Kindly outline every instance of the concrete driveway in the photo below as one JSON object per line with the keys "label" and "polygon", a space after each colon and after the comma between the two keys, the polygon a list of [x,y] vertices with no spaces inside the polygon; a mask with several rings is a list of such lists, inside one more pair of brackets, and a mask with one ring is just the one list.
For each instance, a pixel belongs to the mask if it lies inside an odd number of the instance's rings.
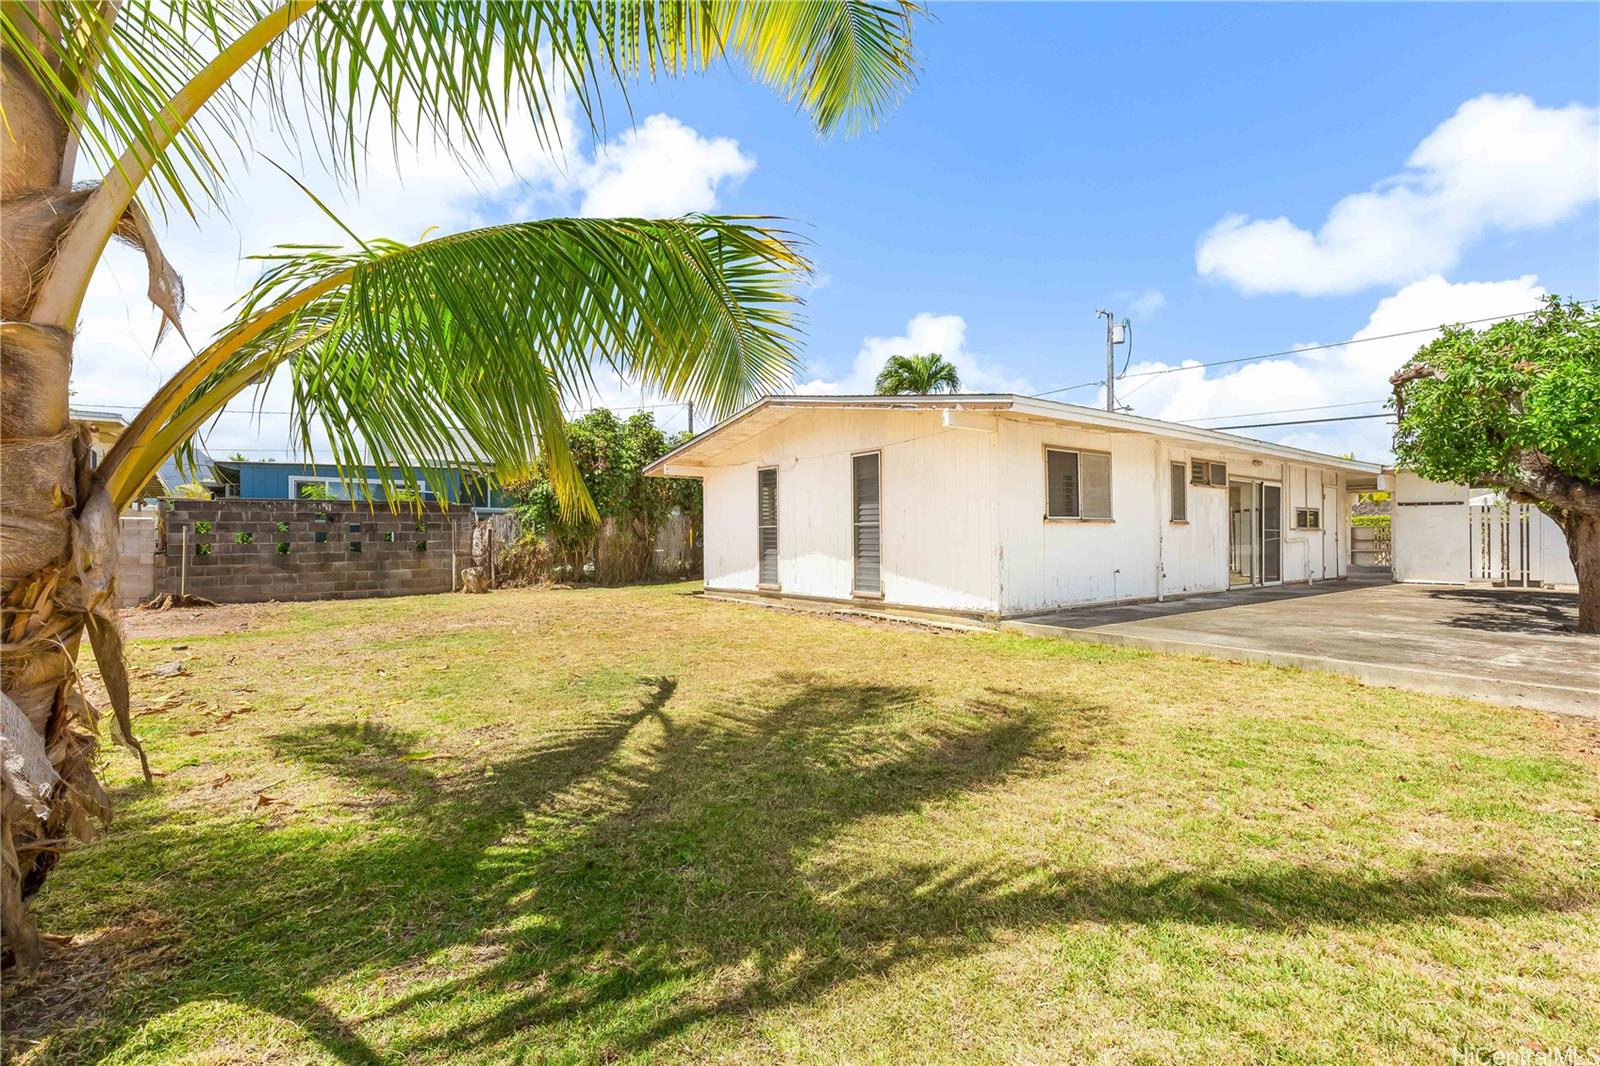
{"label": "concrete driveway", "polygon": [[1359,580],[1212,594],[1159,603],[1077,609],[1002,623],[1002,628],[1032,634],[1260,661],[1349,674],[1367,682],[1600,718],[1600,637],[1575,634],[1576,594],[1554,591],[1396,584]]}

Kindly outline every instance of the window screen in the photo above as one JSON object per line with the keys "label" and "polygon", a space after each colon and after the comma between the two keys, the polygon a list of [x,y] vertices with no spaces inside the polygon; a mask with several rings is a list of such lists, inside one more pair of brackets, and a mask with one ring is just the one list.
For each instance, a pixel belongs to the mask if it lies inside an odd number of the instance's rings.
{"label": "window screen", "polygon": [[1295,514],[1295,525],[1297,529],[1320,530],[1320,508],[1297,508]]}
{"label": "window screen", "polygon": [[1212,462],[1209,466],[1209,483],[1215,487],[1226,487],[1227,483],[1227,468],[1225,464]]}
{"label": "window screen", "polygon": [[758,470],[758,584],[775,587],[779,584],[778,552],[777,471],[774,467]]}
{"label": "window screen", "polygon": [[1046,450],[1048,492],[1047,518],[1111,518],[1110,456],[1104,453]]}
{"label": "window screen", "polygon": [[1082,485],[1082,517],[1108,519],[1112,517],[1111,502],[1111,458],[1109,454],[1085,452],[1080,454],[1080,469]]}
{"label": "window screen", "polygon": [[880,455],[874,453],[853,456],[853,550],[854,558],[853,591],[865,593],[881,593],[881,548]]}
{"label": "window screen", "polygon": [[1188,479],[1185,466],[1181,463],[1172,463],[1170,469],[1171,521],[1180,522],[1187,520],[1186,506]]}

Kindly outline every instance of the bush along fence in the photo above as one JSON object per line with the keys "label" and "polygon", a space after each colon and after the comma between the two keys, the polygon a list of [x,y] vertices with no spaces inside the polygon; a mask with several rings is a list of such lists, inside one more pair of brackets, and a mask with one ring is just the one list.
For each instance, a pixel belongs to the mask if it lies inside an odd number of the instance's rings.
{"label": "bush along fence", "polygon": [[469,591],[505,586],[589,582],[612,585],[642,581],[690,578],[701,574],[703,550],[694,516],[680,512],[667,515],[654,526],[637,519],[605,518],[586,537],[558,539],[525,532],[517,513],[508,512],[479,523],[472,540],[473,572],[464,578],[463,585]]}
{"label": "bush along fence", "polygon": [[396,514],[385,504],[345,501],[268,500],[178,500],[164,507],[156,535],[153,594],[183,592],[222,602],[302,601],[448,592],[458,587],[460,570],[470,563],[474,514],[471,506],[427,507],[419,513],[405,506]]}

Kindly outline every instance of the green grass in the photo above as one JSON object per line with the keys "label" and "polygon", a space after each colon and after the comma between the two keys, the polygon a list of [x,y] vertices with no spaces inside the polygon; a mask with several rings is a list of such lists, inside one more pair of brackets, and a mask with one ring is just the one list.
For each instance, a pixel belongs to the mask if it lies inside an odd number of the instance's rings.
{"label": "green grass", "polygon": [[[683,585],[621,590],[535,591],[268,608],[243,632],[136,642],[137,727],[162,778],[144,787],[120,750],[107,767],[120,815],[101,840],[64,860],[37,902],[42,927],[77,938],[39,977],[6,988],[6,1037],[22,1062],[1066,1061],[1445,1061],[1453,1048],[1600,1047],[1600,734],[1590,723],[1365,686],[1341,677],[1055,641],[892,628],[699,600]],[[191,674],[157,679],[147,670],[177,657]]]}

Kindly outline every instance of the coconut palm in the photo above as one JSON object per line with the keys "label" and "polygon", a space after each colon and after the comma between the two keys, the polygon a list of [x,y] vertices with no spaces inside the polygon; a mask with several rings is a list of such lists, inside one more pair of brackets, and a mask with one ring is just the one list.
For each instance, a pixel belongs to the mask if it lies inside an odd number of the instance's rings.
{"label": "coconut palm", "polygon": [[[557,129],[554,112],[569,97],[593,134],[602,131],[604,95],[636,78],[687,74],[730,60],[801,107],[822,132],[870,127],[897,102],[915,73],[909,41],[914,9],[902,0],[581,4],[483,0],[378,3],[302,0],[11,0],[0,6],[0,201],[2,388],[0,392],[0,591],[3,635],[3,872],[0,877],[6,956],[23,964],[37,959],[38,938],[25,909],[69,839],[86,840],[110,808],[93,772],[98,716],[77,682],[76,652],[87,633],[114,711],[113,736],[128,742],[128,684],[113,607],[116,517],[155,470],[242,389],[284,373],[292,383],[297,440],[306,447],[320,424],[342,468],[470,458],[510,475],[540,462],[570,509],[592,509],[566,449],[561,408],[584,394],[597,367],[719,413],[784,382],[795,364],[794,280],[809,267],[786,232],[764,218],[545,220],[506,225],[414,243],[358,239],[352,248],[286,247],[274,252],[231,323],[163,386],[93,470],[85,436],[67,417],[72,336],[91,276],[112,236],[139,246],[149,262],[149,294],[167,324],[178,325],[182,284],[161,253],[143,205],[181,212],[227,202],[229,169],[243,159],[251,120],[264,109],[311,131],[314,152],[344,177],[357,178],[370,140],[387,128],[397,142],[433,138],[470,166],[506,149],[510,119],[530,114],[538,131]],[[104,175],[88,185],[71,184],[82,168]]]}
{"label": "coconut palm", "polygon": [[957,392],[960,388],[959,374],[955,366],[938,353],[890,356],[875,380],[875,391],[881,395],[912,394],[928,394],[940,392]]}

